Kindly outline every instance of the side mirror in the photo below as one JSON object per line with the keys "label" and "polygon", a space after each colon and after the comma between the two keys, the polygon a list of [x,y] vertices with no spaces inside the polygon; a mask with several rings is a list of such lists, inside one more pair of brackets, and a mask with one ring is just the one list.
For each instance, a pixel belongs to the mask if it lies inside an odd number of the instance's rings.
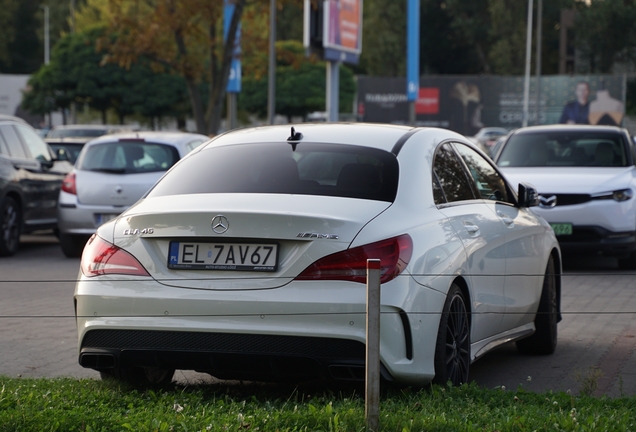
{"label": "side mirror", "polygon": [[536,188],[528,183],[519,183],[518,190],[518,201],[519,207],[531,207],[539,205],[539,196]]}

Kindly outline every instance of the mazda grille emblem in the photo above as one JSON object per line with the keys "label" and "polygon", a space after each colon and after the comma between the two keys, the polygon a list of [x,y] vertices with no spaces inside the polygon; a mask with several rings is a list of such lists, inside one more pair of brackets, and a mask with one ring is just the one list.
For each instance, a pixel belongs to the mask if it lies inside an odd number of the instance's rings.
{"label": "mazda grille emblem", "polygon": [[556,195],[548,196],[543,196],[542,194],[539,198],[539,206],[543,208],[554,208],[557,204],[557,197]]}
{"label": "mazda grille emblem", "polygon": [[214,232],[218,234],[222,234],[226,232],[227,231],[229,227],[229,223],[227,218],[226,217],[221,215],[216,215],[212,220],[211,225]]}

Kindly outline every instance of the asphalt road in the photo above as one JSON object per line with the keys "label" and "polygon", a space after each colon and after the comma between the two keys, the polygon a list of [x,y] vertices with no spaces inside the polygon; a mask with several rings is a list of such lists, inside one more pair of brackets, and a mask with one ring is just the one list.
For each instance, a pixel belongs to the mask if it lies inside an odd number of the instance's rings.
{"label": "asphalt road", "polygon": [[[526,356],[519,354],[513,344],[506,345],[480,359],[471,366],[470,378],[482,387],[515,389],[520,386],[529,391],[570,391],[574,394],[595,385],[594,395],[636,396],[636,273],[618,270],[614,259],[581,259],[565,267],[562,298],[563,321],[559,325],[559,340],[556,353],[549,356]],[[78,365],[76,347],[77,342],[72,299],[74,285],[79,269],[79,260],[64,257],[55,238],[47,235],[23,236],[22,247],[14,257],[0,258],[0,375],[12,377],[58,377],[99,378],[95,371],[85,369]],[[207,375],[178,371],[176,377],[179,382],[211,381]]]}

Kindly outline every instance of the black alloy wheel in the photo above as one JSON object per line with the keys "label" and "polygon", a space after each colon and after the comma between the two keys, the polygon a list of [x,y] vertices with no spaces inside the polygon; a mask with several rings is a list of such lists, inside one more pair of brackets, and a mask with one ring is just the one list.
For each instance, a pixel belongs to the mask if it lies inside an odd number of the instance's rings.
{"label": "black alloy wheel", "polygon": [[20,212],[16,202],[12,197],[5,197],[0,205],[0,256],[9,256],[14,255],[17,251],[19,246],[21,226],[20,225]]}
{"label": "black alloy wheel", "polygon": [[432,383],[444,385],[450,382],[455,387],[467,382],[470,362],[470,332],[469,317],[464,297],[459,287],[453,283],[449,291],[440,320],[435,355],[435,376]]}

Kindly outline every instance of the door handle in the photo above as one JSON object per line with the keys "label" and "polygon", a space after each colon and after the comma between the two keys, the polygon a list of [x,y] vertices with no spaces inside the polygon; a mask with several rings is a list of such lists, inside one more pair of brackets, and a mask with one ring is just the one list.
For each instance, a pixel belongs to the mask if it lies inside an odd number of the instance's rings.
{"label": "door handle", "polygon": [[463,222],[464,227],[469,234],[472,235],[478,235],[480,232],[479,226],[467,221]]}
{"label": "door handle", "polygon": [[501,212],[497,212],[497,214],[504,223],[504,224],[508,226],[512,226],[514,224],[514,220],[505,214]]}

